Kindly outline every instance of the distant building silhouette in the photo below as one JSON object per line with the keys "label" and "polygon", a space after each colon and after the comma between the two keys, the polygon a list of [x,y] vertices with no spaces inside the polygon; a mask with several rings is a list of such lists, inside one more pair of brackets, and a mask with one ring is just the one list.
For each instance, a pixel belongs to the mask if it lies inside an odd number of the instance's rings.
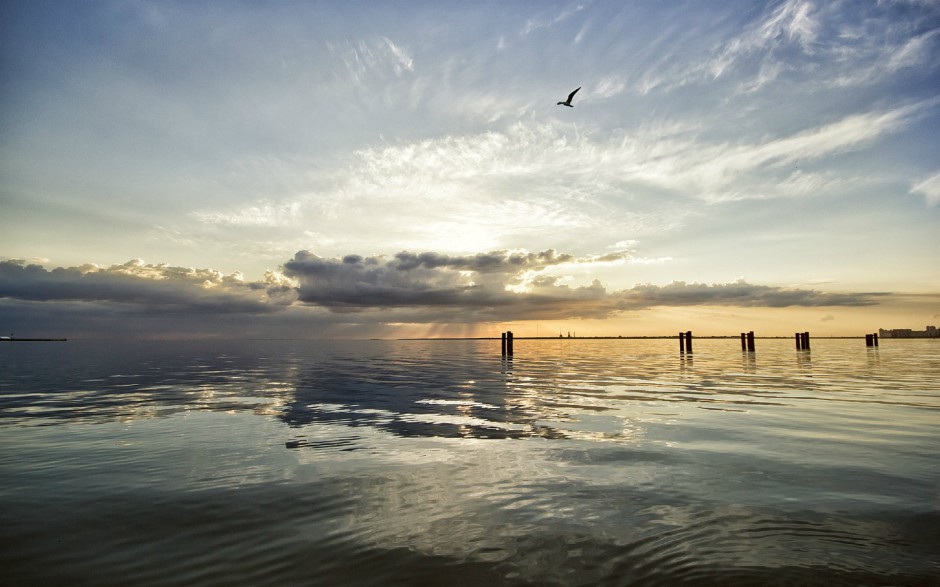
{"label": "distant building silhouette", "polygon": [[926,326],[925,330],[917,331],[910,329],[879,329],[879,337],[884,338],[940,338],[940,330],[935,326]]}

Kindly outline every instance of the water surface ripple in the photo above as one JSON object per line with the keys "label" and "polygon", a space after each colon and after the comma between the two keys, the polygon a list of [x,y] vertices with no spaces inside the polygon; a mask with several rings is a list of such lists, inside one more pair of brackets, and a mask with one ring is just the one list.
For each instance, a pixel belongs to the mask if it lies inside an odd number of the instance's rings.
{"label": "water surface ripple", "polygon": [[940,585],[940,388],[940,340],[886,340],[875,350],[858,340],[814,340],[812,352],[796,352],[787,340],[758,340],[757,353],[742,353],[734,340],[698,340],[694,355],[681,355],[675,340],[517,340],[514,358],[499,357],[499,341],[257,341],[7,344],[0,349],[0,569],[10,585],[679,585]]}

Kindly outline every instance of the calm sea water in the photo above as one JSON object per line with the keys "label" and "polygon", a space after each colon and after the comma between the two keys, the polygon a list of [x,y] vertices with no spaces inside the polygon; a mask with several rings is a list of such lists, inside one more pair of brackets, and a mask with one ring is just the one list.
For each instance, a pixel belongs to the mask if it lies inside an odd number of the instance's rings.
{"label": "calm sea water", "polygon": [[744,354],[735,340],[696,340],[694,356],[681,356],[674,340],[517,340],[515,358],[500,358],[498,341],[300,342],[296,341],[3,343],[0,349],[0,584],[16,585],[940,585],[940,340],[883,340],[879,350],[866,349],[862,340],[814,340],[812,352],[799,352],[786,340],[758,340],[756,354]]}

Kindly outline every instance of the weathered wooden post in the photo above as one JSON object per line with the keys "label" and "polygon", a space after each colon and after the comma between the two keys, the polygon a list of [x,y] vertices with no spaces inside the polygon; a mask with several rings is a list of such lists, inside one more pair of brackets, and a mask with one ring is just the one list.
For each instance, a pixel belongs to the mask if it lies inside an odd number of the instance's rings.
{"label": "weathered wooden post", "polygon": [[801,350],[806,351],[810,350],[810,332],[803,332],[801,333],[795,333],[796,346],[797,350]]}
{"label": "weathered wooden post", "polygon": [[507,335],[504,331],[501,335],[501,353],[504,358],[507,354]]}
{"label": "weathered wooden post", "polygon": [[874,345],[872,334],[867,334],[865,335],[866,347],[873,347]]}
{"label": "weathered wooden post", "polygon": [[513,356],[514,352],[513,345],[513,335],[512,331],[507,331],[507,350],[508,356]]}
{"label": "weathered wooden post", "polygon": [[746,333],[742,332],[740,335],[741,346],[742,352],[746,352],[747,350]]}
{"label": "weathered wooden post", "polygon": [[692,353],[692,331],[688,331],[684,332],[679,332],[679,339],[680,353]]}
{"label": "weathered wooden post", "polygon": [[877,347],[879,346],[879,338],[878,333],[874,333],[872,334],[874,346]]}
{"label": "weathered wooden post", "polygon": [[748,352],[755,352],[755,342],[754,331],[749,331],[747,334],[747,348]]}

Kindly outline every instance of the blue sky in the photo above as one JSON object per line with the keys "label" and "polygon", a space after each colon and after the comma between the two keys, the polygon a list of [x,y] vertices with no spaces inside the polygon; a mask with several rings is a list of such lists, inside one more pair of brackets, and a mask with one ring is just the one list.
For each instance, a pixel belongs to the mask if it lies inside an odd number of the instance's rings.
{"label": "blue sky", "polygon": [[[940,216],[940,4],[933,2],[397,2],[60,2],[5,2],[0,9],[0,129],[0,322],[22,333],[60,328],[78,335],[225,335],[234,315],[256,335],[327,336],[495,333],[514,323],[516,331],[573,329],[595,334],[659,334],[695,325],[717,334],[756,328],[772,335],[807,329],[843,335],[940,322],[939,220]],[[572,109],[554,104],[580,85]]]}

